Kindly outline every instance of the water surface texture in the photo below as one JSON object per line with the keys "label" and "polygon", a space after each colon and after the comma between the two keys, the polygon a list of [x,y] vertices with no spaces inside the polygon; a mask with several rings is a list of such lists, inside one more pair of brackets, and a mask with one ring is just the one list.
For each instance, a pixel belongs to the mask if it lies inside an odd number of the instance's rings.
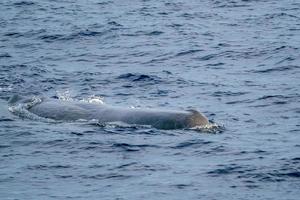
{"label": "water surface texture", "polygon": [[[110,0],[87,0],[83,1],[69,0],[0,0],[0,200],[20,199],[24,200],[41,199],[120,199],[166,199],[274,199],[297,200],[300,195],[300,12],[300,2],[296,0],[202,0]],[[225,130],[214,134],[188,130],[163,131],[148,127],[100,126],[95,123],[50,123],[38,120],[18,117],[8,111],[7,101],[14,93],[26,96],[40,95],[67,100],[102,99],[106,104],[128,107],[182,109],[196,108],[201,111],[211,120],[224,125]]]}

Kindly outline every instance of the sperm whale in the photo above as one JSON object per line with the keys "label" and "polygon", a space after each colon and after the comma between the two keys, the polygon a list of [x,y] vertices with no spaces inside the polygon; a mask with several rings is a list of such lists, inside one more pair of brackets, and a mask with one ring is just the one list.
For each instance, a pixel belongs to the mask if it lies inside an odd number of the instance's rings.
{"label": "sperm whale", "polygon": [[[40,117],[62,121],[74,121],[83,119],[86,120],[91,120],[95,119],[102,123],[113,122],[123,122],[128,124],[145,125],[149,125],[158,129],[176,129],[191,128],[197,126],[204,126],[209,124],[208,119],[201,113],[195,110],[175,110],[153,109],[121,108],[121,107],[77,101],[67,101],[51,98],[41,98],[41,101],[32,105],[27,107],[28,111]],[[25,100],[19,96],[15,95],[9,101],[10,106],[22,102],[30,102],[29,100]]]}

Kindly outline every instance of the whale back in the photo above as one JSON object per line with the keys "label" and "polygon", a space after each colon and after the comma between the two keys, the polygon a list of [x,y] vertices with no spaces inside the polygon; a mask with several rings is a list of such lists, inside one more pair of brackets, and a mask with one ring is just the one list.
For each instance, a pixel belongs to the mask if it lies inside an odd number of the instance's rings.
{"label": "whale back", "polygon": [[82,108],[71,102],[64,101],[58,100],[54,100],[44,99],[41,103],[29,108],[28,110],[33,113],[39,116],[46,118],[63,121],[73,121],[81,119],[87,119],[87,120],[91,119],[91,113],[87,110]]}
{"label": "whale back", "polygon": [[208,119],[198,111],[194,110],[181,111],[177,110],[147,109],[124,108],[99,104],[95,104],[86,102],[70,101],[64,101],[56,99],[42,98],[37,98],[38,101],[32,101],[37,99],[35,98],[24,98],[18,95],[15,95],[10,98],[9,103],[11,105],[15,105],[24,103],[28,106],[24,107],[30,112],[40,117],[56,120],[63,121],[90,120],[97,120],[101,123],[114,122],[123,122],[128,124],[145,125],[150,125],[155,128],[162,129],[174,129],[191,128],[197,126],[203,126],[209,124]]}

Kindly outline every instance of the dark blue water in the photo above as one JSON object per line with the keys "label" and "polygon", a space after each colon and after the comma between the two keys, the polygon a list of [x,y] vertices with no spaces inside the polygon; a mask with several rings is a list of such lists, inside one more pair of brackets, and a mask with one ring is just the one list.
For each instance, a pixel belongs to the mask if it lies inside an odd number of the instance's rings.
{"label": "dark blue water", "polygon": [[[0,199],[148,199],[276,199],[297,200],[300,195],[300,29],[300,2],[296,0],[223,0],[197,0],[117,0],[113,1],[91,0],[82,1],[70,0],[1,0],[0,5]],[[106,104],[128,107],[184,109],[195,108],[201,111],[212,121],[224,126],[225,130],[215,134],[185,130],[164,131],[151,128],[108,126],[103,127],[90,123],[49,123],[31,119],[23,119],[10,113],[6,102],[14,93],[26,96],[39,95],[77,100],[103,97]]]}

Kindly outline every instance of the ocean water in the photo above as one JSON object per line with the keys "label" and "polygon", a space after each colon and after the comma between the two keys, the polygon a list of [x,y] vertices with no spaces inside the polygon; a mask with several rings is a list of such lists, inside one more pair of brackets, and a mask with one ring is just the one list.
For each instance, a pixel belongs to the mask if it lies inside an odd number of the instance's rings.
{"label": "ocean water", "polygon": [[[171,199],[272,199],[298,200],[300,195],[300,3],[296,0],[201,0],[82,0],[0,0],[0,200],[18,199],[22,200],[43,199]],[[196,108],[205,114],[211,121],[223,126],[222,130],[213,133],[188,130],[158,130],[150,127],[102,126],[91,123],[49,123],[35,119],[17,116],[9,112],[7,101],[14,94],[26,96],[43,96],[67,100],[98,100],[106,104],[126,107],[182,109]]]}

